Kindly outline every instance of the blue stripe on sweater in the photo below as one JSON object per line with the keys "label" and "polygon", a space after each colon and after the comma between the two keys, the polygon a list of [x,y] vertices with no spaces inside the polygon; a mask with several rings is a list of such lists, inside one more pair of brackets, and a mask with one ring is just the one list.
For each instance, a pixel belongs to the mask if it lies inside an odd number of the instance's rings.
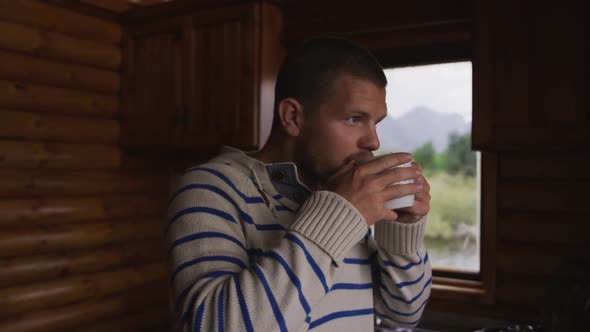
{"label": "blue stripe on sweater", "polygon": [[216,232],[198,232],[200,233],[195,233],[181,238],[174,241],[170,247],[167,253],[169,257],[174,248],[182,244],[193,241],[201,239],[222,238],[230,241],[241,247],[244,251],[248,251],[243,244],[237,239],[224,233]]}
{"label": "blue stripe on sweater", "polygon": [[191,184],[183,187],[176,191],[170,200],[169,204],[182,192],[194,189],[202,189],[210,191],[217,194],[222,197],[235,207],[240,213],[240,216],[247,221],[252,221],[251,217],[239,208],[238,204],[231,198],[231,196],[221,189],[215,186],[207,184]]}
{"label": "blue stripe on sweater", "polygon": [[323,324],[333,320],[341,318],[358,316],[367,315],[373,315],[374,312],[373,308],[364,309],[345,311],[341,311],[332,313],[315,320],[310,323],[309,329],[312,329]]}
{"label": "blue stripe on sweater", "polygon": [[254,224],[256,230],[263,231],[286,231],[286,230],[282,225],[278,224]]}
{"label": "blue stripe on sweater", "polygon": [[242,313],[244,324],[246,328],[246,331],[250,332],[254,331],[248,310],[246,302],[239,283],[239,279],[238,276],[234,276],[234,280],[239,303]]}
{"label": "blue stripe on sweater", "polygon": [[326,293],[330,290],[327,284],[325,276],[301,240],[294,235],[289,232],[285,237],[290,240],[297,244],[303,251],[308,262],[321,282],[325,292]]}
{"label": "blue stripe on sweater", "polygon": [[371,262],[370,259],[352,258],[345,258],[343,261],[344,264],[351,264],[366,265],[370,265]]}
{"label": "blue stripe on sweater", "polygon": [[394,285],[400,289],[406,286],[412,285],[417,283],[421,281],[422,280],[424,276],[424,271],[417,279],[410,281],[401,282]]}
{"label": "blue stripe on sweater", "polygon": [[167,233],[171,225],[175,222],[181,217],[188,214],[195,213],[203,213],[210,214],[215,216],[220,217],[230,222],[237,224],[237,222],[233,216],[223,211],[207,207],[192,207],[183,209],[176,213],[174,217],[169,221],[164,230],[164,233]]}
{"label": "blue stripe on sweater", "polygon": [[390,261],[384,260],[383,261],[383,265],[388,266],[394,267],[398,269],[404,270],[404,271],[409,269],[415,266],[419,265],[423,263],[423,261],[419,254],[417,252],[417,254],[420,259],[417,263],[411,262],[407,264],[402,266]]}
{"label": "blue stripe on sweater", "polygon": [[[192,168],[186,171],[186,173],[194,171],[204,171],[212,174],[223,180],[231,188],[248,204],[255,203],[264,203],[264,199],[262,197],[258,196],[249,197],[237,189],[233,183],[223,174],[213,169],[202,167],[195,167],[197,168]],[[187,190],[194,189],[206,189],[217,193],[221,195],[233,204],[241,213],[245,213],[238,208],[235,202],[229,196],[229,195],[220,189],[214,186],[205,184],[192,184],[183,187],[176,191],[169,200],[169,203],[173,201],[179,194]],[[288,211],[293,212],[293,210],[281,204],[275,206],[277,211]],[[272,197],[277,200],[282,197],[280,194]],[[249,217],[250,221],[246,220],[249,224],[255,224]]]}
{"label": "blue stripe on sweater", "polygon": [[331,291],[334,290],[340,290],[338,289],[346,290],[355,290],[372,289],[373,285],[372,283],[360,283],[362,284],[356,283],[337,283],[332,286]]}
{"label": "blue stripe on sweater", "polygon": [[194,327],[194,331],[196,332],[201,331],[203,315],[204,315],[204,305],[205,304],[201,303],[198,308],[197,310]]}
{"label": "blue stripe on sweater", "polygon": [[175,278],[180,272],[186,268],[203,262],[214,261],[223,262],[227,262],[235,264],[239,266],[244,269],[246,268],[246,264],[240,260],[234,257],[218,255],[219,256],[205,256],[183,263],[178,266],[173,273],[171,277],[171,284]]}
{"label": "blue stripe on sweater", "polygon": [[[234,276],[239,274],[238,273],[229,271],[212,271],[201,276],[196,279],[198,280],[208,278],[216,278],[221,276],[230,275]],[[193,285],[189,285],[189,286],[185,288],[181,294],[177,298],[175,305],[175,311],[178,311],[179,307],[184,296],[189,292]],[[197,290],[192,296],[189,303],[193,303],[196,299],[199,293]],[[187,319],[188,311],[183,314],[183,320]]]}
{"label": "blue stripe on sweater", "polygon": [[300,281],[296,274],[292,271],[288,264],[281,255],[273,251],[265,252],[259,249],[250,249],[249,253],[256,256],[262,256],[271,257],[277,261],[282,266],[289,277],[291,281],[295,287],[298,293],[299,300],[304,311],[307,315],[312,311],[304,295],[302,290],[302,286]]}
{"label": "blue stripe on sweater", "polygon": [[380,288],[383,290],[393,299],[404,303],[411,304],[421,297],[424,292],[427,288],[432,282],[432,278],[430,278],[430,279],[426,281],[424,285],[422,290],[413,298],[409,300],[407,300],[401,297],[394,294],[382,283],[380,284]]}
{"label": "blue stripe on sweater", "polygon": [[237,187],[224,175],[220,172],[216,170],[210,168],[204,167],[194,167],[194,168],[187,169],[185,173],[200,171],[209,173],[217,177],[227,184],[231,188],[248,204],[255,203],[264,203],[263,197],[258,196],[253,196],[251,197],[246,195],[237,189]]}
{"label": "blue stripe on sweater", "polygon": [[218,332],[223,332],[224,330],[224,301],[223,290],[224,292],[223,286],[220,290],[218,298],[217,309],[217,318]]}
{"label": "blue stripe on sweater", "polygon": [[391,307],[387,302],[388,301],[383,301],[388,310],[396,314],[396,315],[409,317],[410,316],[416,315],[426,304],[428,302],[428,298],[422,302],[422,303],[415,311],[411,312],[408,313],[399,311]]}
{"label": "blue stripe on sweater", "polygon": [[281,332],[288,331],[284,318],[273,294],[269,284],[263,272],[256,263],[253,267],[254,270],[261,282],[263,286],[268,299],[271,305],[272,310],[279,326]]}
{"label": "blue stripe on sweater", "polygon": [[[171,225],[181,217],[184,215],[192,213],[205,213],[217,216],[237,224],[237,222],[233,216],[223,211],[207,207],[190,207],[182,210],[178,212],[168,224],[165,229],[163,233],[167,233]],[[265,231],[285,231],[286,229],[282,225],[278,224],[255,224],[251,217],[245,213],[241,212],[243,218],[246,223],[251,224],[255,226],[256,230]]]}

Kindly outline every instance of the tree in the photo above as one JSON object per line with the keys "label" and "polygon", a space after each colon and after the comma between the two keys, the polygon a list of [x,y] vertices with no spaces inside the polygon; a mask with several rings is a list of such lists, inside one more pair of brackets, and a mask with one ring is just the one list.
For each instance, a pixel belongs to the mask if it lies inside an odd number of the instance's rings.
{"label": "tree", "polygon": [[423,169],[431,170],[435,170],[435,151],[432,142],[429,142],[419,147],[412,153],[414,161],[418,162],[422,165]]}
{"label": "tree", "polygon": [[447,171],[451,174],[455,174],[462,172],[468,176],[475,176],[476,172],[476,166],[475,153],[471,150],[470,133],[460,135],[454,132],[449,135],[449,144],[444,152],[447,166]]}

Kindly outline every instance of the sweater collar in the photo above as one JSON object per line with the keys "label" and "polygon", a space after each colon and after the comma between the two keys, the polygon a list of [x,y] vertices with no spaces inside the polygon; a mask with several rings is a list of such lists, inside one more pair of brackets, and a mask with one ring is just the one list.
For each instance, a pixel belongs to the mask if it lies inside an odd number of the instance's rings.
{"label": "sweater collar", "polygon": [[259,160],[252,157],[243,151],[229,146],[224,146],[219,157],[223,162],[236,167],[241,171],[249,175],[256,185],[260,186],[260,189],[274,198],[279,200],[290,208],[295,209],[311,194],[311,190],[301,182],[298,176],[297,167],[294,162],[283,162],[270,164],[266,164]]}

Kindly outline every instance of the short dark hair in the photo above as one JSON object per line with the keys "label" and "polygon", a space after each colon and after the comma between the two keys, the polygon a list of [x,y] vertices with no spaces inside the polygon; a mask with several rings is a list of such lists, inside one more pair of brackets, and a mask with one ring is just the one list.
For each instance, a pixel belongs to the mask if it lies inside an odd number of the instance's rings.
{"label": "short dark hair", "polygon": [[345,39],[339,38],[324,37],[310,40],[306,42],[299,48],[289,53],[280,68],[275,87],[274,117],[273,128],[278,126],[278,106],[281,100],[290,97],[295,99],[307,109],[312,110],[321,104],[331,91],[333,83],[339,76],[346,74],[369,81],[383,89],[388,83],[382,67],[374,56],[367,50]]}

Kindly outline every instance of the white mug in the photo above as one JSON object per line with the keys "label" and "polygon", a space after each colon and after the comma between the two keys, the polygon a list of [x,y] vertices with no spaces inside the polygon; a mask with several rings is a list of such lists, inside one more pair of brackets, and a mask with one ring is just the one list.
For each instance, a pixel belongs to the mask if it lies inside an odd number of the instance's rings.
{"label": "white mug", "polygon": [[[392,210],[407,207],[413,206],[415,197],[415,194],[409,195],[390,200],[385,202],[384,206],[387,208]],[[357,163],[361,165],[366,163],[370,161],[383,156],[384,155],[374,156],[368,159],[362,160]],[[414,183],[413,179],[405,180],[393,183],[390,185],[407,184]],[[397,166],[394,167],[411,167],[411,161]]]}

